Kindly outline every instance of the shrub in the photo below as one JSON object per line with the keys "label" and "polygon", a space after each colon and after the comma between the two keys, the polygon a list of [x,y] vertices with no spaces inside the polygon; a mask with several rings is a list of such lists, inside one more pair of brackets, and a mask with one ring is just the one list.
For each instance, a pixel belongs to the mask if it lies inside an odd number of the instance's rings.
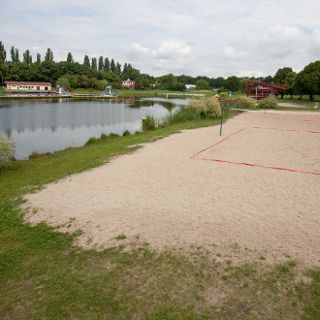
{"label": "shrub", "polygon": [[14,152],[15,148],[14,143],[7,138],[5,137],[0,136],[0,167],[6,167],[10,165],[10,163],[14,158]]}
{"label": "shrub", "polygon": [[237,106],[242,108],[249,109],[256,108],[257,103],[256,100],[250,97],[242,96],[241,96],[236,99],[236,104]]}
{"label": "shrub", "polygon": [[215,98],[210,97],[212,98],[207,98],[195,99],[191,100],[188,106],[188,108],[195,110],[200,113],[201,117],[205,118],[209,116],[218,117],[221,115],[221,109],[220,102]]}
{"label": "shrub", "polygon": [[207,98],[205,99],[208,110],[208,114],[213,116],[217,118],[218,117],[221,115],[221,106],[219,100],[215,98],[211,97],[212,98]]}
{"label": "shrub", "polygon": [[127,130],[123,132],[123,136],[130,136],[131,135],[130,131]]}
{"label": "shrub", "polygon": [[94,137],[90,137],[85,144],[86,145],[90,145],[96,143],[98,140]]}
{"label": "shrub", "polygon": [[143,117],[142,123],[142,127],[143,131],[152,130],[154,130],[156,127],[156,121],[153,116],[148,116],[144,118]]}
{"label": "shrub", "polygon": [[34,159],[45,156],[53,154],[51,152],[39,153],[41,152],[33,151],[29,156],[28,158],[30,159]]}
{"label": "shrub", "polygon": [[269,97],[268,97],[259,101],[258,106],[260,108],[264,109],[268,109],[277,107],[278,103],[277,99],[271,96]]}
{"label": "shrub", "polygon": [[195,109],[191,108],[181,108],[179,111],[172,114],[168,116],[167,120],[166,118],[166,123],[172,124],[177,123],[190,122],[195,120],[199,120],[201,117],[201,115],[199,111]]}

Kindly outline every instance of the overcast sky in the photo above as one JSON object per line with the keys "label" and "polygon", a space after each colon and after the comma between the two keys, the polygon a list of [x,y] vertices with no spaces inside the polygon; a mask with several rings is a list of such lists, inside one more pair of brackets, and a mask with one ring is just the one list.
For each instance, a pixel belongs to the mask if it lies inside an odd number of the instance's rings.
{"label": "overcast sky", "polygon": [[3,41],[8,52],[12,45],[20,49],[20,53],[29,48],[35,57],[36,52],[43,54],[49,46],[54,52],[55,60],[65,60],[68,51],[72,52],[76,61],[83,61],[83,55],[113,57],[122,63],[129,62],[143,72],[158,75],[169,73],[213,76],[246,75],[265,75],[274,74],[279,67],[289,66],[298,71],[311,61],[320,60],[320,0],[156,0],[54,0],[0,0],[0,41]]}

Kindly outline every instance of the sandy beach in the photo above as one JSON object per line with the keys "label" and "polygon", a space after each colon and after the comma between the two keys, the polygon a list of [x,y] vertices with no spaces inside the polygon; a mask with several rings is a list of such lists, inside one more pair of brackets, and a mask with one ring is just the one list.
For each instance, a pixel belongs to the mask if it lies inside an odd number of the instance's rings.
{"label": "sandy beach", "polygon": [[133,241],[146,242],[153,248],[160,250],[165,247],[173,248],[195,246],[214,248],[238,247],[244,250],[252,250],[270,259],[289,257],[307,265],[320,265],[320,114],[308,112],[257,111],[243,113],[232,118],[223,127],[223,137],[219,136],[219,126],[184,131],[145,145],[134,153],[119,157],[104,165],[48,185],[41,191],[26,196],[26,207],[33,208],[26,216],[30,223],[35,224],[44,221],[60,230],[69,232],[81,229],[82,233],[76,243],[85,248],[103,249],[120,244],[116,236],[125,235],[127,242]]}

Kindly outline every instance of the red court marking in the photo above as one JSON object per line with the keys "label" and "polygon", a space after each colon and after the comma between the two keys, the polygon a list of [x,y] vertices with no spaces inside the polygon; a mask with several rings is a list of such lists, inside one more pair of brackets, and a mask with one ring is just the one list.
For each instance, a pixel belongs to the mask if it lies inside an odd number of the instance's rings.
{"label": "red court marking", "polygon": [[222,143],[230,138],[235,135],[247,129],[248,128],[243,128],[239,130],[230,135],[225,138],[224,138],[216,143],[205,148],[197,152],[191,156],[191,160],[192,159],[199,155],[205,151],[214,147]]}
{"label": "red court marking", "polygon": [[261,127],[255,126],[257,127],[251,127],[255,129],[273,130],[283,131],[292,132],[309,133],[317,133],[319,134],[320,132],[318,131],[306,131],[294,129],[286,129],[267,127]]}
{"label": "red court marking", "polygon": [[[241,165],[246,166],[253,167],[283,171],[291,172],[296,173],[308,174],[313,175],[320,176],[320,172],[306,171],[298,169],[282,167],[279,167],[263,165],[257,163],[243,162],[239,162],[227,160],[220,159],[202,158],[196,157],[198,156],[205,151],[214,147],[224,142],[232,137],[237,134],[245,130],[250,129],[250,126],[249,128],[243,128],[237,131],[223,139],[214,144],[211,145],[199,151],[191,156],[191,159],[196,159],[205,161],[209,161],[221,163]],[[251,128],[255,129],[274,130],[285,131],[289,132],[316,133],[320,134],[320,132],[314,131],[302,131],[294,129],[269,128],[259,127],[251,127]]]}
{"label": "red court marking", "polygon": [[281,167],[268,166],[255,163],[244,162],[240,162],[225,160],[218,159],[202,158],[198,158],[199,160],[216,162],[221,163],[233,164],[246,166],[253,167],[263,168],[268,169],[284,171],[292,172],[297,173],[307,174],[320,176],[320,172],[305,171],[303,170],[289,168]]}

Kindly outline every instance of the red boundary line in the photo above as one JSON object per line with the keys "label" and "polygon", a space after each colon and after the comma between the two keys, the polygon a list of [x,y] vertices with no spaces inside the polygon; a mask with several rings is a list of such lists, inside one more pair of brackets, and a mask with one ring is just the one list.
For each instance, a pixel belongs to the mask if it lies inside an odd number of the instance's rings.
{"label": "red boundary line", "polygon": [[257,127],[251,127],[255,129],[273,130],[284,131],[291,132],[308,133],[316,134],[320,134],[320,132],[318,131],[308,131],[293,129],[285,129],[269,127],[261,127],[255,126]]}
{"label": "red boundary line", "polygon": [[248,128],[243,128],[239,130],[226,137],[219,141],[201,150],[197,152],[191,156],[191,159],[193,159],[205,151],[214,147],[224,142],[233,136],[247,129]]}
{"label": "red boundary line", "polygon": [[[205,151],[214,147],[224,142],[229,139],[233,136],[243,131],[249,129],[247,128],[242,128],[223,139],[197,152],[191,156],[191,159],[197,159],[205,161],[209,161],[221,163],[233,164],[246,166],[253,167],[263,168],[275,170],[291,172],[296,173],[308,174],[313,175],[320,176],[320,172],[316,172],[300,170],[299,169],[287,168],[271,166],[263,165],[255,163],[245,162],[239,162],[227,160],[218,159],[202,158],[195,158]],[[250,127],[256,129],[275,130],[293,132],[315,133],[319,133],[320,135],[320,132],[312,131],[301,131],[293,129],[268,128],[260,127]]]}
{"label": "red boundary line", "polygon": [[224,163],[240,165],[252,167],[264,168],[269,169],[298,173],[308,174],[320,176],[320,172],[307,171],[296,169],[288,168],[278,167],[263,165],[255,163],[243,162],[238,162],[226,160],[217,159],[203,158],[198,158],[199,160],[216,162],[220,163]]}

